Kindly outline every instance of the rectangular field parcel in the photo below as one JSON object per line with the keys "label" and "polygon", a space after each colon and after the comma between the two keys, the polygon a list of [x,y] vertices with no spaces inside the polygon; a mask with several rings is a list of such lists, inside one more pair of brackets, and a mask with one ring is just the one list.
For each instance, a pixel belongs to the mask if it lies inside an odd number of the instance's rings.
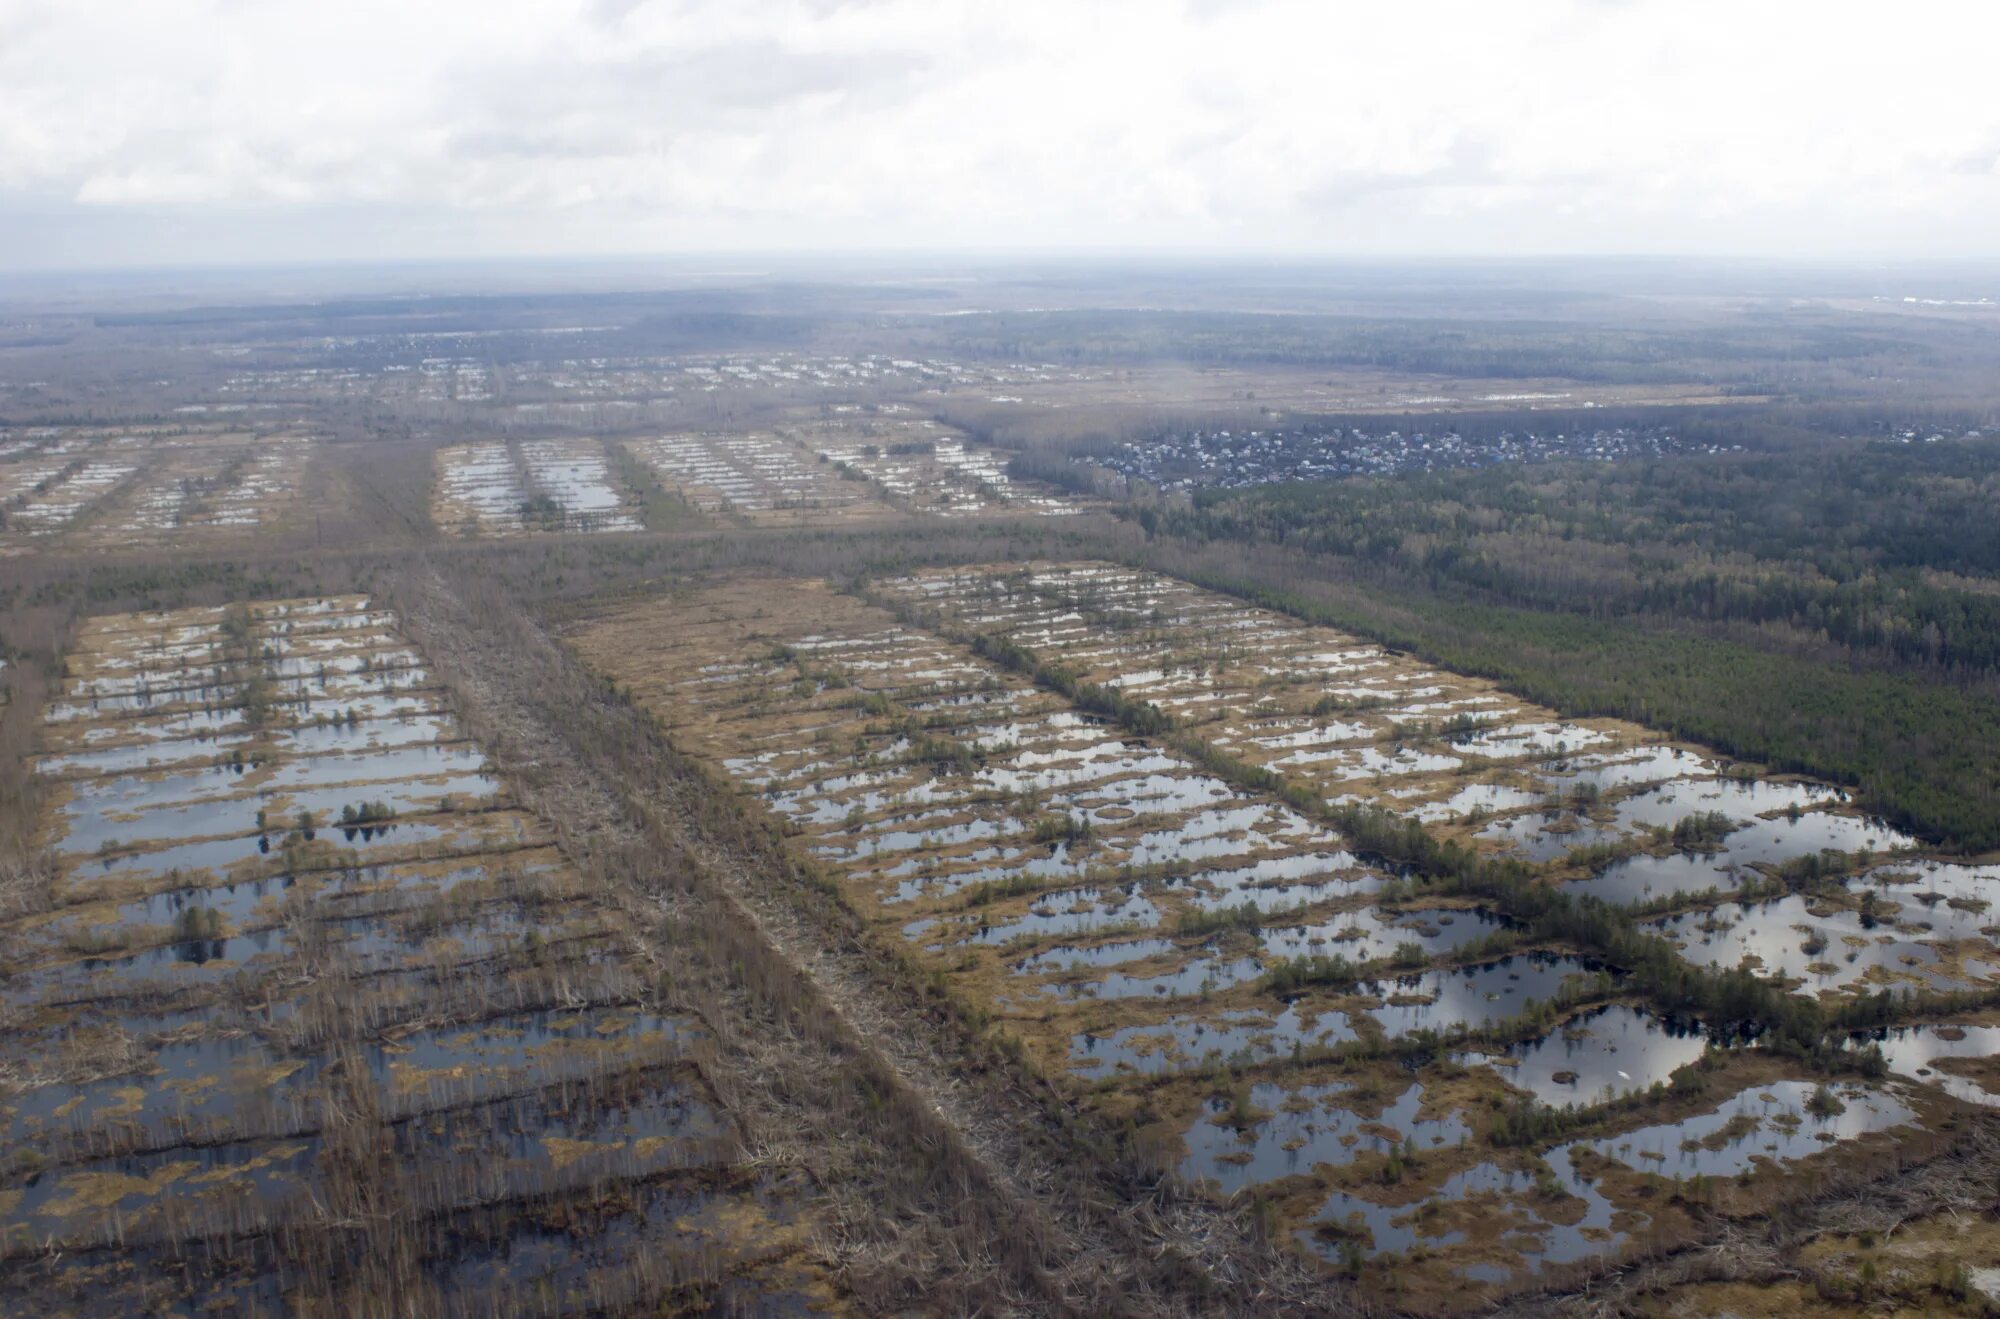
{"label": "rectangular field parcel", "polygon": [[[1426,826],[1474,855],[1515,860],[1530,883],[1632,908],[1692,964],[1748,966],[1779,988],[1836,1002],[1884,985],[1989,987],[2000,974],[2000,951],[1977,913],[1947,900],[1989,874],[1915,856],[1911,841],[1857,815],[1827,786],[1764,775],[1619,721],[1567,721],[1482,682],[1149,573],[1095,563],[946,570],[837,587],[814,579],[746,578],[611,609],[574,629],[576,648],[776,818],[893,947],[944,978],[973,1014],[991,1017],[1066,1091],[1191,1180],[1265,1200],[1300,1246],[1332,1270],[1402,1255],[1385,1285],[1443,1303],[1467,1283],[1496,1292],[1686,1237],[1704,1212],[1753,1213],[1825,1171],[1837,1146],[1849,1167],[1891,1162],[1962,1102],[1994,1102],[1977,1079],[1930,1069],[1962,1034],[1918,1029],[1884,1043],[1890,1078],[1818,1080],[1782,1056],[1723,1037],[1717,1023],[1659,1013],[1610,966],[1485,899],[1356,848],[1340,825],[1350,810]],[[1837,861],[1845,886],[1795,894],[1782,876]],[[1535,1138],[1521,1115],[1567,1104],[1582,1116]]]}
{"label": "rectangular field parcel", "polygon": [[521,810],[392,616],[357,596],[99,617],[84,624],[47,712],[41,770],[53,782],[45,823],[51,902],[1,924],[0,1122],[8,1158],[0,1173],[0,1314],[350,1310],[388,1296],[465,1314],[590,1305],[619,1308],[696,1295],[713,1304],[818,1313],[830,1295],[806,1253],[808,1188],[797,1176],[750,1166],[731,1116],[703,1077],[704,1026],[662,1000],[660,985],[541,819]]}

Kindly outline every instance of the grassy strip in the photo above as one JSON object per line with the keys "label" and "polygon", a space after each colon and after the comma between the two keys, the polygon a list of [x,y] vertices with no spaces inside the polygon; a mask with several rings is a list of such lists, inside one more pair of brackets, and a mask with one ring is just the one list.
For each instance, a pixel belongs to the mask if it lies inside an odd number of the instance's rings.
{"label": "grassy strip", "polygon": [[666,487],[651,466],[633,455],[623,442],[607,441],[603,446],[612,463],[618,480],[637,497],[640,521],[648,532],[676,532],[709,528],[714,525],[713,519],[702,513],[680,494]]}

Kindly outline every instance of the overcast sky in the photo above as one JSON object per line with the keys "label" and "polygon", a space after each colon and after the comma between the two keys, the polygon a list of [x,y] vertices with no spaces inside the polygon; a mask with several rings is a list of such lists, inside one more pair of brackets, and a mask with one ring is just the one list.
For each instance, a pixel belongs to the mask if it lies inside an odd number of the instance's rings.
{"label": "overcast sky", "polygon": [[1194,0],[797,0],[0,0],[0,268],[410,257],[865,249],[1188,249],[1344,255],[1635,252],[1795,256],[2000,257],[2000,17],[1991,3],[1704,0]]}

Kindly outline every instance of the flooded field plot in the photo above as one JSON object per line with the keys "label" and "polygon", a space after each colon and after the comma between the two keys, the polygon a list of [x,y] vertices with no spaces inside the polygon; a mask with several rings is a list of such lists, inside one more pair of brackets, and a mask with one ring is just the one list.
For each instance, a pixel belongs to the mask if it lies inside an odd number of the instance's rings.
{"label": "flooded field plot", "polygon": [[1972,990],[2000,983],[2000,923],[1986,914],[1997,869],[1921,860],[1917,840],[1855,811],[1837,788],[1792,776],[1770,776],[1622,720],[1566,721],[1487,682],[1436,669],[1405,655],[1153,574],[1086,564],[943,571],[878,584],[907,617],[933,618],[956,635],[999,636],[1087,682],[1152,705],[1216,750],[1331,802],[1379,807],[1469,846],[1536,866],[1577,895],[1681,910],[1652,926],[1680,945],[1691,962],[1720,969],[1748,967],[1811,994],[1843,995],[1889,987]]}
{"label": "flooded field plot", "polygon": [[280,526],[295,514],[298,483],[313,453],[308,437],[176,429],[105,432],[53,430],[10,440],[0,452],[0,555],[43,550],[125,550],[185,542],[191,536],[218,536]]}
{"label": "flooded field plot", "polygon": [[1487,852],[1547,866],[1582,892],[1627,904],[1741,886],[1828,851],[1881,854],[1915,847],[1915,840],[1858,813],[1829,785],[1766,776],[1622,720],[1567,720],[1484,681],[1436,669],[1403,654],[1160,576],[1098,564],[1013,566],[936,572],[880,584],[897,601],[963,633],[1000,635],[1089,682],[1151,704],[1229,756],[1308,788],[1328,801],[1381,807]]}
{"label": "flooded field plot", "polygon": [[954,360],[893,358],[882,354],[728,354],[690,358],[648,358],[549,361],[513,371],[518,386],[543,386],[576,398],[630,398],[675,391],[702,394],[741,390],[821,396],[855,392],[903,391],[913,394],[933,394],[956,390],[988,391],[999,388],[1101,380],[1112,374],[1104,370],[1045,364],[967,362]]}
{"label": "flooded field plot", "polygon": [[[1954,1101],[1911,1063],[1889,1082],[1828,1090],[1758,1050],[1713,1042],[1699,1021],[1668,1021],[1622,994],[1618,975],[1565,946],[1538,943],[1475,900],[1441,898],[1352,850],[1342,835],[1277,794],[1239,788],[1194,753],[1186,732],[1334,802],[1361,798],[1478,838],[1484,810],[1508,819],[1588,774],[1609,804],[1663,789],[1771,827],[1781,859],[1783,830],[1826,822],[1813,836],[1887,840],[1822,787],[1725,775],[1713,760],[1626,724],[1570,724],[1495,688],[1168,580],[1113,571],[992,569],[887,580],[850,594],[813,579],[744,580],[619,608],[573,627],[571,644],[771,813],[889,939],[939,974],[1104,1120],[1137,1128],[1186,1179],[1270,1200],[1306,1251],[1336,1269],[1382,1253],[1411,1253],[1425,1278],[1503,1289],[1562,1266],[1599,1263],[1692,1228],[1681,1187],[1728,1179],[1741,1209],[1835,1147],[1922,1125]],[[990,636],[1175,716],[1175,736],[1141,737],[1000,658]],[[1588,1140],[1514,1139],[1509,1115],[1531,1103],[1606,1113]],[[1935,868],[1868,879],[1907,905],[1934,886],[1939,907],[1974,880]],[[1939,921],[1923,936],[1941,949],[1964,932]],[[1406,729],[1476,711],[1448,733]],[[1860,972],[1800,986],[1872,986]],[[1551,860],[1549,883],[1579,873]]]}
{"label": "flooded field plot", "polygon": [[558,852],[547,824],[512,805],[504,779],[465,733],[394,617],[357,597],[93,618],[81,628],[48,711],[38,769],[49,783],[44,843],[54,877],[47,906],[0,925],[0,1251],[27,1292],[0,1282],[0,1312],[341,1308],[340,1292],[387,1267],[482,1313],[519,1294],[542,1294],[550,1312],[690,1292],[717,1304],[817,1313],[832,1295],[805,1255],[807,1185],[744,1163],[737,1126],[703,1077],[704,1027],[668,1004],[593,888]]}
{"label": "flooded field plot", "polygon": [[[939,357],[903,358],[879,354],[737,353],[691,357],[552,359],[508,367],[509,396],[543,391],[560,398],[619,401],[738,392],[780,398],[830,399],[899,396],[920,405],[940,399],[1031,407],[1155,406],[1169,397],[1192,407],[1231,406],[1252,398],[1271,406],[1314,411],[1490,410],[1497,404],[1567,408],[1718,400],[1711,387],[1674,385],[1637,386],[1555,379],[1464,379],[1355,368],[1293,368],[1267,365],[1251,370],[1212,366],[1091,366],[1072,363],[1000,362]],[[322,378],[315,382],[322,391],[345,383]]]}
{"label": "flooded field plot", "polygon": [[1004,460],[991,451],[976,448],[962,436],[932,421],[874,417],[808,421],[797,429],[804,446],[842,471],[865,475],[901,506],[940,516],[955,517],[1002,512],[1065,516],[1083,512],[1080,502],[1008,476]]}
{"label": "flooded field plot", "polygon": [[1992,895],[2000,892],[2000,867],[1929,864],[1890,866],[1809,896],[1793,894],[1756,902],[1727,902],[1662,919],[1656,927],[1675,941],[1690,960],[1721,967],[1749,966],[1817,992],[1900,987],[1946,991],[1978,989],[2000,981],[2000,920],[1991,912]]}
{"label": "flooded field plot", "polygon": [[[491,404],[504,380],[506,407],[522,416],[623,421],[670,416],[676,404],[718,396],[746,396],[760,402],[807,403],[851,407],[889,395],[930,403],[949,394],[966,401],[1017,403],[1034,391],[1068,391],[1080,401],[1105,382],[1130,377],[1128,371],[1070,365],[903,358],[880,354],[721,353],[690,356],[547,356],[494,367],[481,356],[442,356],[382,362],[374,351],[394,336],[356,336],[325,365],[237,372],[217,386],[215,401],[182,409],[195,415],[273,406],[272,401],[371,399],[392,405]],[[572,344],[577,335],[609,326],[541,327],[550,344]],[[1247,377],[1230,376],[1239,395]]]}
{"label": "flooded field plot", "polygon": [[[1828,1086],[1793,1080],[1775,1080],[1746,1087],[1717,1106],[1681,1119],[1469,1165],[1414,1196],[1378,1179],[1367,1190],[1339,1190],[1328,1196],[1298,1235],[1304,1247],[1330,1260],[1367,1258],[1385,1253],[1420,1254],[1434,1270],[1446,1265],[1471,1283],[1505,1283],[1519,1274],[1617,1256],[1640,1239],[1668,1240],[1689,1221],[1688,1214],[1755,1183],[1760,1173],[1779,1173],[1840,1146],[1881,1145],[1918,1125],[1918,1115],[1891,1092],[1856,1084]],[[1427,1157],[1417,1141],[1414,1160]]]}
{"label": "flooded field plot", "polygon": [[1083,511],[1080,503],[1007,476],[1004,460],[931,421],[872,416],[865,418],[816,418],[768,432],[676,434],[630,443],[630,451],[691,504],[702,511],[736,516],[754,525],[833,524],[910,511],[944,517],[1030,513],[1068,515]]}
{"label": "flooded field plot", "polygon": [[739,517],[754,525],[823,524],[887,516],[890,512],[867,479],[842,473],[785,437],[770,433],[685,433],[628,442],[630,452],[654,471],[663,483],[700,511]]}
{"label": "flooded field plot", "polygon": [[1719,401],[1713,387],[1700,385],[1612,385],[1555,378],[1537,380],[1448,377],[1351,366],[1299,368],[1265,364],[1252,370],[1216,365],[1124,365],[1109,371],[1050,366],[1016,368],[1005,389],[980,390],[987,401],[1038,407],[1149,407],[1168,397],[1189,408],[1226,407],[1253,399],[1267,407],[1312,412],[1486,411],[1499,404],[1529,409],[1594,407],[1624,404]]}
{"label": "flooded field plot", "polygon": [[[1175,752],[1119,731],[953,645],[902,627],[883,611],[810,582],[757,582],[676,602],[669,611],[604,620],[577,638],[585,653],[635,687],[689,743],[706,752],[796,829],[802,845],[919,954],[956,971],[1046,1049],[1055,1068],[1084,1074],[1106,1069],[1113,1031],[1140,1023],[1168,1054],[1204,1055],[1205,1020],[1176,1018],[1190,1004],[1235,1002],[1268,1048],[1290,1048],[1260,1010],[1281,1006],[1254,987],[1266,964],[1310,950],[1345,950],[1356,963],[1385,963],[1397,954],[1475,962],[1498,926],[1480,910],[1377,910],[1377,899],[1393,878],[1353,857],[1338,837],[1276,801],[1235,791]],[[1548,996],[1574,967],[1521,961],[1448,1006],[1452,986],[1374,985],[1313,1022],[1312,1041],[1376,1037],[1452,1020],[1490,1020],[1486,1005]],[[1414,1003],[1427,992],[1440,1002],[1433,1016]],[[1106,1035],[1103,1051],[1074,1043]]]}
{"label": "flooded field plot", "polygon": [[613,470],[603,445],[587,438],[504,442],[492,441],[449,446],[438,451],[432,519],[443,532],[465,535],[507,535],[534,532],[602,533],[639,530],[640,524],[629,497]]}
{"label": "flooded field plot", "polygon": [[307,436],[174,428],[109,431],[56,431],[11,442],[0,456],[0,552],[34,549],[126,549],[185,542],[188,537],[269,530],[296,516],[298,486],[315,447]]}

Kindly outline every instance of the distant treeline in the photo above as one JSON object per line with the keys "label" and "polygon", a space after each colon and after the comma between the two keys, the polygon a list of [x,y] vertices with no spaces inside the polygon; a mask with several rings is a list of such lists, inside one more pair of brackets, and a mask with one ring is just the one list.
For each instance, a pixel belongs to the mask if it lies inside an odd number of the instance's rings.
{"label": "distant treeline", "polygon": [[1020,361],[1327,365],[1476,378],[1560,378],[1587,382],[1696,383],[1720,386],[1768,385],[1782,379],[1771,367],[1787,362],[1895,367],[1934,366],[1971,348],[1971,332],[1931,322],[1909,326],[1878,320],[1746,317],[1693,326],[1662,323],[1652,327],[1522,318],[1474,321],[1438,318],[1103,310],[994,313],[957,317],[939,336],[946,354]]}

